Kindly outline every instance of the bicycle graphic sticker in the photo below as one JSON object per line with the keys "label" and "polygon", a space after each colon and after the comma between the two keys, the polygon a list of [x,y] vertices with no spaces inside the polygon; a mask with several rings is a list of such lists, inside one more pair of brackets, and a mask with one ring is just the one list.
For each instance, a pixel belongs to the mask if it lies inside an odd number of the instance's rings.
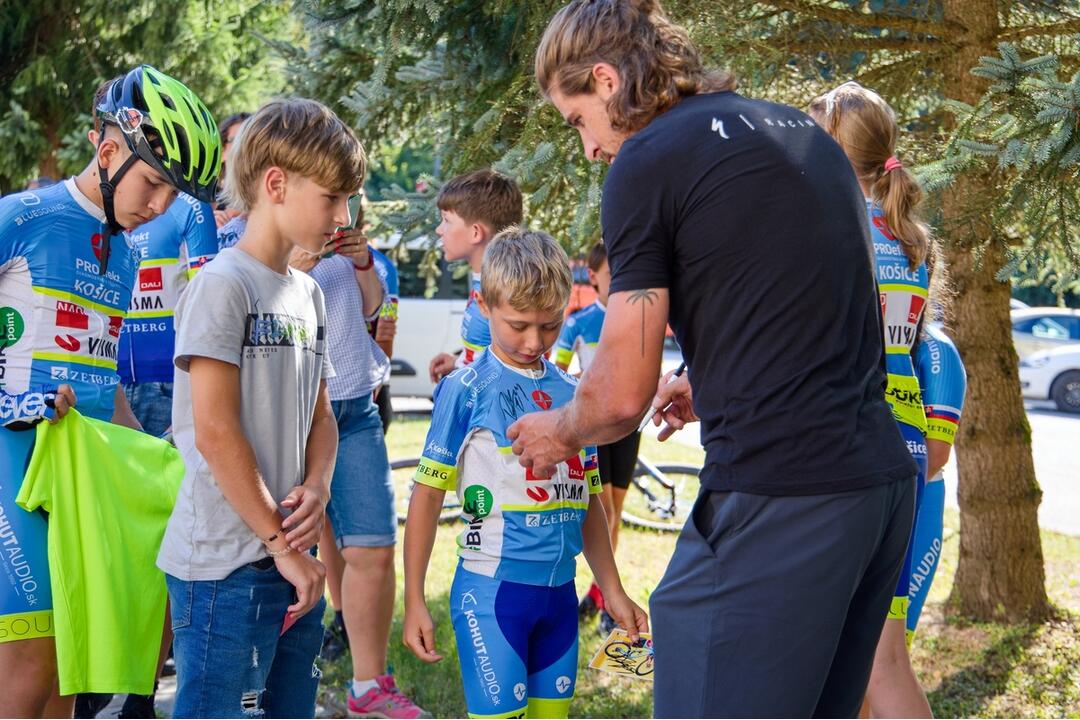
{"label": "bicycle graphic sticker", "polygon": [[606,639],[589,664],[590,668],[600,670],[635,679],[652,679],[654,664],[652,637],[650,633],[641,633],[639,639],[635,642],[631,640],[624,630],[616,627]]}

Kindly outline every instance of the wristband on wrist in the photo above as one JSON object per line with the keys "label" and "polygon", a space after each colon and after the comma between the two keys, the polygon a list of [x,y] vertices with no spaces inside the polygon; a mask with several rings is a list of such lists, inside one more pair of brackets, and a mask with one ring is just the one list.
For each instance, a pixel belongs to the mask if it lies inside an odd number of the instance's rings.
{"label": "wristband on wrist", "polygon": [[374,263],[374,257],[373,253],[369,249],[369,257],[367,263],[363,265],[359,265],[353,262],[354,268],[359,271],[368,271],[373,267]]}

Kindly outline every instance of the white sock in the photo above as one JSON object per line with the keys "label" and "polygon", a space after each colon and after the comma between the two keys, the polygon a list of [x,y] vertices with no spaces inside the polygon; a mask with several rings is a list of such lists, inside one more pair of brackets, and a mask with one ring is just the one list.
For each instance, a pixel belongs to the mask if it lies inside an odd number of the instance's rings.
{"label": "white sock", "polygon": [[371,689],[379,687],[375,679],[363,680],[353,679],[352,682],[351,690],[354,697],[359,698]]}

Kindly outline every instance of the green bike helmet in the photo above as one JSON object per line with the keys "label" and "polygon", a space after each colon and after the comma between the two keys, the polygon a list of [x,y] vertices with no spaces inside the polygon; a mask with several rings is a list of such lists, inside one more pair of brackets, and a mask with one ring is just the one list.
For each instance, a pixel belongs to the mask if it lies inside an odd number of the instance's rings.
{"label": "green bike helmet", "polygon": [[[96,109],[101,121],[119,127],[132,153],[155,169],[174,187],[205,202],[211,202],[215,199],[216,185],[221,165],[221,141],[216,122],[202,101],[182,83],[148,65],[140,65],[112,83]],[[122,167],[113,177],[112,186],[119,182],[119,175],[128,168]]]}

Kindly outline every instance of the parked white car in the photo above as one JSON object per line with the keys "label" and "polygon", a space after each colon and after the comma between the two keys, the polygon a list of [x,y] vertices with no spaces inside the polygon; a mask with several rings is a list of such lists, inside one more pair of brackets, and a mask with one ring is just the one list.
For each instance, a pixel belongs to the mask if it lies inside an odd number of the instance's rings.
{"label": "parked white car", "polygon": [[[409,243],[409,254],[405,261],[396,261],[399,279],[399,293],[398,322],[391,368],[390,388],[392,396],[411,396],[431,398],[435,386],[430,380],[428,370],[430,362],[437,354],[444,352],[453,353],[461,349],[460,327],[468,296],[468,274],[455,278],[454,269],[441,262],[443,273],[438,279],[436,291],[432,297],[425,297],[426,281],[419,273],[419,265],[428,241],[425,237]],[[385,252],[396,245],[396,238],[386,242],[377,242],[376,246]]]}
{"label": "parked white car", "polygon": [[1080,345],[1058,347],[1050,350],[1036,352],[1021,360],[1019,370],[1022,392],[1025,398],[1043,400],[1052,399],[1060,411],[1072,413],[1080,413]]}
{"label": "parked white car", "polygon": [[1022,358],[1038,351],[1080,342],[1080,310],[1054,307],[1032,307],[1011,311],[1012,335],[1017,354]]}

